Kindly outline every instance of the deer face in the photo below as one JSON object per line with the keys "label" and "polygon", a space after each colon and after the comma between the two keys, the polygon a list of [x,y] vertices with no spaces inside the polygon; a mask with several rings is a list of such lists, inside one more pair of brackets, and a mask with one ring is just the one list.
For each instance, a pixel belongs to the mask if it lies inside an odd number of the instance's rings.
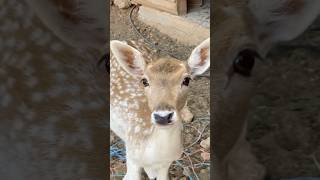
{"label": "deer face", "polygon": [[213,93],[215,97],[214,106],[214,112],[215,116],[214,123],[215,128],[214,133],[216,153],[219,158],[224,158],[234,145],[242,131],[248,109],[250,98],[252,96],[253,78],[255,75],[255,69],[257,65],[257,60],[259,56],[259,50],[256,43],[253,28],[250,24],[251,22],[251,15],[244,6],[241,8],[232,7],[232,4],[228,5],[221,5],[214,9],[215,15],[215,22],[213,30],[213,36],[214,40],[213,47],[214,77]]}
{"label": "deer face", "polygon": [[179,113],[186,103],[188,89],[189,83],[191,79],[191,73],[188,67],[181,61],[173,59],[160,59],[152,63],[148,64],[143,77],[142,82],[145,88],[145,95],[147,96],[148,102],[149,107],[152,112],[151,118],[153,123],[157,123],[163,125],[171,124],[180,119]]}
{"label": "deer face", "polygon": [[111,41],[110,46],[113,53],[119,63],[128,73],[134,77],[144,90],[148,103],[149,108],[151,112],[151,122],[162,127],[174,124],[179,121],[181,118],[180,112],[186,104],[188,90],[191,79],[195,76],[203,73],[210,67],[210,39],[208,39],[194,49],[187,63],[173,58],[164,58],[155,60],[147,64],[142,55],[139,51],[128,45],[119,41]]}

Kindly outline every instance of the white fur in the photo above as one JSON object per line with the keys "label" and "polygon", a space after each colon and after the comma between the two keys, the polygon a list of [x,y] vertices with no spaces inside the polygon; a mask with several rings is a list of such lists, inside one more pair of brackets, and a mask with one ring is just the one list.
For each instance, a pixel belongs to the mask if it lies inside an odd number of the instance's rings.
{"label": "white fur", "polygon": [[[173,161],[178,159],[181,157],[183,150],[181,135],[182,127],[182,123],[176,124],[171,127],[163,129],[161,128],[155,128],[151,136],[147,138],[143,146],[138,147],[134,149],[127,149],[127,158],[134,164],[133,166],[144,168],[148,174],[149,178],[156,178],[160,180],[168,180],[168,170],[172,162]],[[128,167],[129,170],[133,168]]]}

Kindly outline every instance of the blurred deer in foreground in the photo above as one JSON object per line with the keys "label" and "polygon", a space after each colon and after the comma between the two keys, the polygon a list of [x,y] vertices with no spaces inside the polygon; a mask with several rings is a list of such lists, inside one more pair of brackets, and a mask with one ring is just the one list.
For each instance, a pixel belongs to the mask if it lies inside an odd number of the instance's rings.
{"label": "blurred deer in foreground", "polygon": [[1,179],[13,180],[18,179],[58,179],[62,180],[79,179],[105,179],[107,169],[105,156],[107,152],[106,145],[108,129],[107,125],[108,119],[107,115],[108,107],[106,98],[108,90],[107,75],[106,71],[97,68],[97,62],[106,50],[106,19],[108,2],[101,0],[86,1],[80,0],[29,0],[25,1],[11,0],[0,1],[0,52],[1,56],[0,63],[0,169]]}
{"label": "blurred deer in foreground", "polygon": [[318,15],[320,10],[320,0],[315,0],[215,0],[213,15],[214,22],[213,27],[213,77],[214,81],[213,102],[213,116],[214,120],[213,125],[213,142],[212,146],[214,154],[214,158],[213,180],[258,180],[263,179],[266,173],[264,167],[258,163],[255,157],[250,150],[250,146],[246,139],[246,132],[247,124],[246,117],[254,88],[253,79],[256,73],[254,66],[260,63],[257,60],[265,57],[270,49],[278,42],[292,40],[303,32],[315,19]]}
{"label": "blurred deer in foreground", "polygon": [[127,173],[124,179],[129,180],[140,180],[142,167],[150,178],[157,178],[157,180],[167,180],[169,167],[173,161],[179,159],[183,152],[182,133],[182,120],[188,121],[193,117],[187,107],[187,95],[189,82],[192,78],[205,72],[210,67],[210,39],[207,39],[193,50],[187,63],[173,58],[165,58],[155,59],[148,61],[143,53],[134,48],[137,44],[131,41],[127,43],[114,40],[109,44],[114,57],[111,58],[110,69],[110,110],[111,114],[110,123],[111,128],[121,139],[125,141],[127,161]]}

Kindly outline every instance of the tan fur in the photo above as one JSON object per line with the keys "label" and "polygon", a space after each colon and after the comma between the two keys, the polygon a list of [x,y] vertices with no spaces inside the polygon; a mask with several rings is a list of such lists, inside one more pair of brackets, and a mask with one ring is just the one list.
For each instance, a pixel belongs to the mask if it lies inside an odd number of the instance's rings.
{"label": "tan fur", "polygon": [[76,0],[29,0],[25,2],[27,2],[33,10],[46,26],[50,27],[50,30],[54,32],[58,37],[71,46],[74,47],[86,49],[99,49],[101,50],[105,48],[107,36],[106,33],[106,21],[107,17],[106,10],[107,3],[102,0],[94,0],[90,1]]}
{"label": "tan fur", "polygon": [[205,59],[207,59],[208,50],[210,49],[201,49],[200,54],[200,56],[201,60],[199,64],[200,66],[204,64],[205,62],[204,63]]}
{"label": "tan fur", "polygon": [[[144,130],[148,130],[152,129],[151,124],[149,118],[151,115],[151,111],[148,109],[154,110],[155,108],[159,109],[164,110],[172,108],[177,109],[181,111],[182,107],[186,104],[186,93],[181,94],[179,95],[177,91],[170,87],[176,88],[177,85],[181,86],[182,78],[190,72],[183,62],[175,59],[162,58],[157,60],[155,60],[149,63],[146,68],[145,73],[147,75],[153,89],[146,93],[146,97],[142,96],[140,98],[144,102],[138,105],[142,106],[136,111],[138,118],[143,120],[144,124],[140,133],[135,133],[134,130],[129,131],[128,139],[142,140],[146,138],[149,134],[143,134]],[[114,57],[111,59],[111,104],[114,97],[129,97],[130,100],[130,93],[123,93],[119,87],[120,84],[125,84],[125,82],[131,82],[138,85],[139,89],[138,92],[145,93],[143,85],[140,81],[140,79],[128,75],[120,66]],[[137,122],[136,119],[128,119],[131,124],[135,127],[142,124],[142,122]],[[139,44],[131,41],[131,43],[135,44],[135,47],[141,49],[145,45]],[[131,57],[133,56],[131,52],[127,51],[124,53]],[[129,58],[127,61],[132,64],[132,59]],[[137,100],[136,99],[132,99],[132,102]],[[113,79],[118,81],[113,82],[112,78]],[[178,97],[179,101],[175,102]],[[132,109],[128,109],[129,112]],[[156,95],[158,96],[151,96]]]}
{"label": "tan fur", "polygon": [[[3,0],[0,7],[1,15],[0,22],[1,26],[0,69],[0,118],[1,122],[0,133],[0,161],[2,165],[0,169],[1,179],[32,179],[36,180],[53,179],[105,179],[107,167],[106,146],[108,128],[107,124],[108,120],[107,114],[108,108],[106,97],[107,84],[106,80],[107,74],[104,68],[97,67],[97,62],[104,52],[98,51],[106,44],[105,17],[102,26],[98,25],[98,17],[85,13],[91,11],[89,7],[93,1],[76,1],[88,3],[78,15],[80,17],[90,17],[96,20],[95,28],[81,21],[76,27],[71,25],[70,21],[57,13],[58,7],[49,0],[32,1],[34,0],[19,1]],[[69,45],[75,46],[81,44],[87,46],[89,40],[93,45],[91,51],[86,48],[80,50]],[[105,9],[94,9],[92,10],[106,14]],[[59,29],[59,37],[54,33],[54,29]],[[77,34],[80,38],[70,37],[70,34]],[[102,0],[102,4],[106,2]]]}

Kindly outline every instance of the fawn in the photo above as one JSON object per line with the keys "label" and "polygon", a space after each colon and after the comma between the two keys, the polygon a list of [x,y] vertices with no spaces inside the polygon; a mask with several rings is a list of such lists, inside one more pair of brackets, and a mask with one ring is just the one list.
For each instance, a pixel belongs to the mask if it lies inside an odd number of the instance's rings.
{"label": "fawn", "polygon": [[110,41],[110,47],[113,54],[110,64],[110,127],[125,143],[127,157],[127,172],[124,179],[129,180],[141,180],[140,172],[143,167],[149,178],[156,178],[159,180],[164,180],[168,179],[168,170],[171,163],[175,160],[179,159],[183,151],[182,136],[182,120],[192,119],[192,115],[189,111],[186,104],[188,88],[189,83],[192,78],[205,72],[210,67],[210,39],[208,38],[199,45],[193,50],[187,63],[173,58],[160,58],[149,61],[144,54],[135,48],[136,43],[132,42],[121,42],[116,40]]}
{"label": "fawn", "polygon": [[213,28],[213,36],[214,40],[213,47],[213,60],[214,66],[213,73],[214,84],[212,93],[214,97],[213,104],[214,109],[213,114],[213,142],[212,146],[214,155],[214,163],[213,178],[216,180],[259,180],[264,178],[265,174],[265,170],[263,166],[257,162],[255,156],[251,153],[249,144],[246,139],[246,128],[247,124],[246,117],[249,107],[250,99],[253,95],[254,85],[253,77],[259,72],[253,68],[261,63],[255,59],[265,58],[268,52],[277,42],[290,40],[296,37],[300,34],[313,22],[320,12],[320,1],[315,0],[229,0],[215,0],[213,12],[214,21]]}

